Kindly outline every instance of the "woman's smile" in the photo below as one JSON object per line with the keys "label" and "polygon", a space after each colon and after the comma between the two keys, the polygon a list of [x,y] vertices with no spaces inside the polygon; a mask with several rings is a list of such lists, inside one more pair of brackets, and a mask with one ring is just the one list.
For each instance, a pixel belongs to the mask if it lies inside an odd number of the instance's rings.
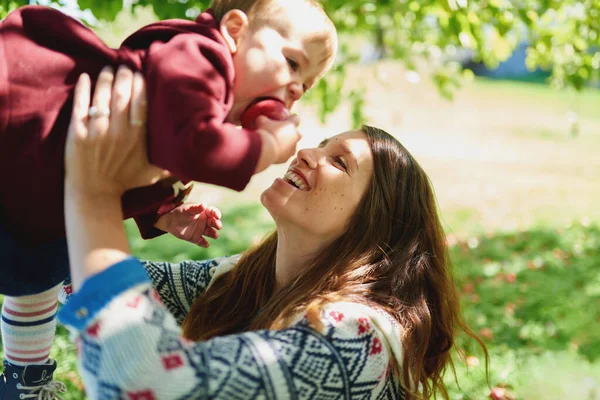
{"label": "woman's smile", "polygon": [[306,191],[310,190],[310,186],[306,180],[306,179],[302,173],[292,168],[290,168],[285,174],[283,178],[286,182],[290,184],[299,190]]}

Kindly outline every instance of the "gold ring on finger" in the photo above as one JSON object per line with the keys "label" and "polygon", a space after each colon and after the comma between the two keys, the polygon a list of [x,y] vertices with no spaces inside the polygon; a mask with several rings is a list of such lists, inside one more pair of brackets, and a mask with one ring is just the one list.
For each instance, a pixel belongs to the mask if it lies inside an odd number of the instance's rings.
{"label": "gold ring on finger", "polygon": [[130,125],[136,127],[142,127],[144,125],[144,121],[137,119],[131,119],[130,121]]}

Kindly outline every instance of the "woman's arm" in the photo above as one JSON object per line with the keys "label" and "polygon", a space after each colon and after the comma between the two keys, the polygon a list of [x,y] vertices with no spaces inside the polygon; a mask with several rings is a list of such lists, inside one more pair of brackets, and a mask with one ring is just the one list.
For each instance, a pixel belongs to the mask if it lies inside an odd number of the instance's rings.
{"label": "woman's arm", "polygon": [[128,257],[130,252],[127,237],[123,227],[120,197],[127,188],[151,184],[166,176],[166,172],[149,165],[146,154],[143,125],[145,118],[145,97],[143,79],[139,74],[132,74],[128,69],[120,68],[117,73],[113,90],[113,75],[110,69],[104,69],[99,76],[92,102],[93,106],[101,110],[110,109],[110,116],[100,115],[88,118],[88,108],[90,104],[90,79],[83,74],[76,87],[72,118],[67,139],[65,155],[65,215],[71,271],[74,289],[78,290],[85,279]]}
{"label": "woman's arm", "polygon": [[[239,262],[240,254],[235,256],[225,257],[200,261],[188,260],[177,263],[172,263],[161,261],[141,261],[147,276],[150,280],[152,286],[168,310],[174,317],[178,325],[182,324],[184,319],[197,297],[204,293],[215,277],[232,269]],[[64,282],[63,291],[59,296],[59,301],[65,305],[73,295],[73,287],[70,280]],[[112,297],[108,296],[101,304],[105,305]],[[111,282],[107,279],[106,284],[112,286]],[[126,289],[135,284],[131,283]],[[116,294],[121,293],[116,290]]]}
{"label": "woman's arm", "polygon": [[[403,399],[403,391],[391,372],[391,361],[393,354],[384,334],[372,317],[372,313],[364,313],[355,305],[329,305],[322,315],[323,330],[316,332],[304,319],[286,329],[278,331],[259,331],[219,337],[203,342],[191,342],[181,336],[181,330],[171,314],[164,307],[154,291],[143,284],[118,295],[91,318],[77,316],[78,311],[87,307],[85,302],[70,303],[61,310],[59,317],[62,322],[76,329],[81,372],[89,398],[202,399],[243,400],[260,398],[268,400],[330,398],[348,399],[365,398]],[[136,260],[130,259],[118,266],[123,272],[134,270]],[[80,293],[89,299],[107,297],[102,293],[84,290]]]}
{"label": "woman's arm", "polygon": [[65,189],[65,212],[66,228],[69,236],[68,243],[72,282],[75,291],[79,290],[85,279],[102,271],[109,266],[127,258],[130,252],[127,238],[121,220],[121,210],[119,197],[107,196],[103,197],[87,195],[80,193],[70,193],[69,189]]}

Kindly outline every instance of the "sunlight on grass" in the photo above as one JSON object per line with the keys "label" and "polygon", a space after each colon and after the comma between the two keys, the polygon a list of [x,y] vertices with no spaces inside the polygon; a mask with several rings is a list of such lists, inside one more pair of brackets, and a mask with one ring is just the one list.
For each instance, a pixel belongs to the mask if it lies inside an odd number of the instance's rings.
{"label": "sunlight on grass", "polygon": [[[485,341],[491,355],[491,385],[514,391],[519,399],[594,399],[592,393],[600,394],[600,331],[594,328],[600,320],[600,278],[598,268],[600,264],[600,229],[594,225],[571,224],[559,229],[540,229],[484,235],[454,242],[452,253],[455,277],[468,323]],[[483,399],[490,390],[486,386],[481,352],[471,343],[463,338],[458,344],[470,357],[470,367],[459,365],[460,388],[453,387],[455,399]],[[542,390],[542,381],[556,377]],[[548,360],[563,360],[562,364],[548,364]],[[571,393],[566,398],[558,393]],[[585,393],[580,398],[576,393]]]}
{"label": "sunlight on grass", "polygon": [[499,103],[519,99],[519,102],[530,102],[543,107],[555,108],[560,105],[567,105],[579,112],[581,117],[596,120],[600,120],[600,115],[597,110],[600,106],[600,92],[594,88],[589,88],[585,89],[581,92],[576,92],[572,89],[558,90],[554,90],[543,84],[535,83],[504,81],[481,78],[477,78],[471,88],[474,95],[486,97],[492,94]]}

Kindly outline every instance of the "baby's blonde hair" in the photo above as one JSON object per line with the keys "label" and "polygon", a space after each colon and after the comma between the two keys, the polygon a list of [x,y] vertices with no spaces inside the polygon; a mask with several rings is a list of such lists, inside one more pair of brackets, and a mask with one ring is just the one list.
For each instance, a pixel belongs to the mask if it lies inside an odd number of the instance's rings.
{"label": "baby's blonde hair", "polygon": [[[263,24],[269,24],[277,10],[282,7],[281,0],[213,0],[210,6],[218,25],[224,16],[228,11],[236,9],[244,12],[247,16],[251,27]],[[321,42],[323,46],[323,52],[319,64],[323,67],[325,72],[331,68],[337,51],[337,37],[336,28],[319,3],[314,0],[288,0],[291,1],[301,1],[306,3],[318,10],[324,16],[325,26],[324,31],[316,35],[314,39]],[[313,23],[313,21],[307,21],[307,23]]]}
{"label": "baby's blonde hair", "polygon": [[231,10],[237,9],[242,11],[248,15],[249,20],[253,21],[253,17],[257,12],[264,11],[262,12],[269,11],[276,4],[276,0],[213,0],[210,6],[218,24],[220,24],[221,20],[226,13]]}

